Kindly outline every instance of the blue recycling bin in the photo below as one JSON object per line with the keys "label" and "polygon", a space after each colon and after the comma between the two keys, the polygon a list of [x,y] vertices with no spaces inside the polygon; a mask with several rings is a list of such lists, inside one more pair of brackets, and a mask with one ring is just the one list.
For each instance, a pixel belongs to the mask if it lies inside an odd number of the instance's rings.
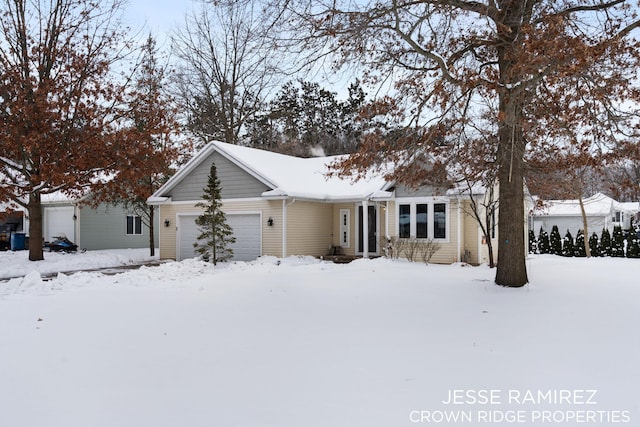
{"label": "blue recycling bin", "polygon": [[25,250],[26,233],[15,233],[11,235],[10,245],[12,251],[23,250]]}

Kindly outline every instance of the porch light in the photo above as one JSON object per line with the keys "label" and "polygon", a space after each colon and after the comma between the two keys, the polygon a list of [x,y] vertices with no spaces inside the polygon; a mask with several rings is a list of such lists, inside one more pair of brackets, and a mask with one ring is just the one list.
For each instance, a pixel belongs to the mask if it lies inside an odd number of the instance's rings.
{"label": "porch light", "polygon": [[165,219],[164,224],[165,227],[169,227],[170,225],[170,221],[169,219]]}
{"label": "porch light", "polygon": [[274,219],[271,217],[269,217],[267,221],[267,225],[270,227],[272,227],[274,224]]}

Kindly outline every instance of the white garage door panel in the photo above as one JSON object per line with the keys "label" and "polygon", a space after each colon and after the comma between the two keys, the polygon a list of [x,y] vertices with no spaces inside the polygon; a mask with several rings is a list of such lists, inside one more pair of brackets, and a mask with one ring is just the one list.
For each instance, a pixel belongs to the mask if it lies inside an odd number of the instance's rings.
{"label": "white garage door panel", "polygon": [[237,215],[227,214],[227,223],[232,227],[236,242],[230,246],[234,253],[233,260],[244,261],[254,260],[260,256],[260,215],[250,214],[235,214]]}
{"label": "white garage door panel", "polygon": [[[233,260],[244,261],[254,260],[260,256],[261,249],[260,214],[227,214],[227,223],[232,227],[236,242],[230,246],[234,253]],[[177,256],[179,260],[200,256],[195,251],[193,244],[200,232],[195,222],[197,215],[178,215],[178,252]]]}
{"label": "white garage door panel", "polygon": [[177,241],[178,251],[177,256],[178,260],[193,258],[199,255],[195,251],[193,244],[200,233],[196,224],[195,223],[197,216],[192,215],[186,216],[178,216],[178,243]]}
{"label": "white garage door panel", "polygon": [[66,206],[64,207],[46,207],[44,210],[44,221],[45,225],[44,236],[46,241],[53,241],[55,237],[63,234],[70,240],[75,241],[74,222],[73,218],[74,214],[74,208],[70,206]]}

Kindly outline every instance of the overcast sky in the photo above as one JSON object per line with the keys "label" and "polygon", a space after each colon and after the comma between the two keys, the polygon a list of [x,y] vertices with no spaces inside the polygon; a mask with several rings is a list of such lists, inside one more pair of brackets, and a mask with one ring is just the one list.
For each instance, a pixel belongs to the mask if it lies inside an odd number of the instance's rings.
{"label": "overcast sky", "polygon": [[169,31],[183,23],[185,14],[192,9],[193,2],[190,0],[130,0],[126,8],[125,18],[134,31],[144,27],[144,37],[150,32],[156,37],[159,43],[162,43]]}

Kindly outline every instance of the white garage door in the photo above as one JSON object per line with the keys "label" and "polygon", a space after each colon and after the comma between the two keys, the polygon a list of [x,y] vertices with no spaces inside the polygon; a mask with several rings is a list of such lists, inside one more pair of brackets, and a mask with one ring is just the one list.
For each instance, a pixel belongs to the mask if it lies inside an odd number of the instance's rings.
{"label": "white garage door", "polygon": [[[228,224],[232,227],[237,242],[230,246],[234,253],[233,260],[244,261],[254,260],[260,256],[261,252],[260,214],[226,214]],[[200,256],[195,251],[193,244],[200,233],[195,222],[197,215],[178,215],[178,222],[177,249],[177,256],[178,260]]]}
{"label": "white garage door", "polygon": [[74,208],[71,206],[66,206],[64,207],[46,207],[44,210],[44,237],[46,241],[53,241],[55,237],[64,234],[70,241],[75,241],[74,222]]}

